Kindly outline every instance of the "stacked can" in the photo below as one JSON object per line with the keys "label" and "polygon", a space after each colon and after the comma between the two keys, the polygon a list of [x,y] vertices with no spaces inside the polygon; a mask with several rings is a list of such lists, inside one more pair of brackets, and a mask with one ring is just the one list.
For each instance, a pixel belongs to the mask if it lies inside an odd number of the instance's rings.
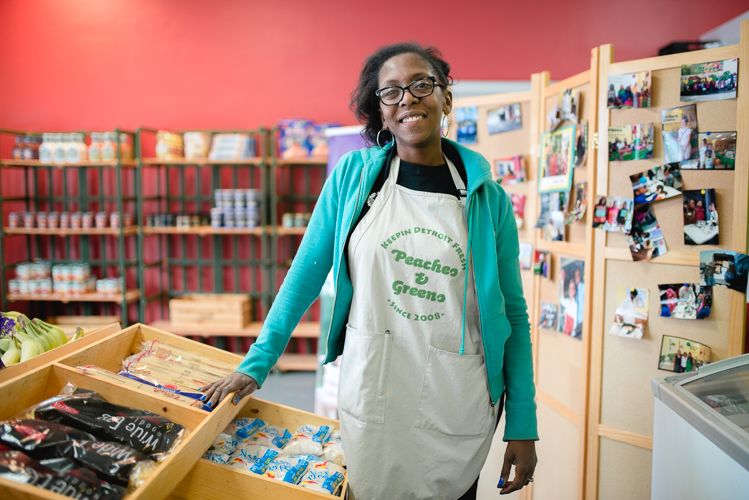
{"label": "stacked can", "polygon": [[50,277],[50,263],[45,261],[37,261],[18,264],[15,270],[16,277],[8,282],[8,292],[12,295],[32,295],[36,296],[45,295],[49,295],[52,291],[52,281]]}
{"label": "stacked can", "polygon": [[215,192],[215,208],[211,208],[211,226],[215,228],[223,227],[228,228],[254,228],[258,226],[260,222],[260,191],[255,189],[238,189],[234,190],[226,189],[217,189]]}
{"label": "stacked can", "polygon": [[55,293],[62,296],[79,296],[85,293],[91,292],[95,286],[95,278],[91,277],[90,265],[86,263],[71,263],[69,264],[57,264],[52,267],[52,272],[53,288]]}

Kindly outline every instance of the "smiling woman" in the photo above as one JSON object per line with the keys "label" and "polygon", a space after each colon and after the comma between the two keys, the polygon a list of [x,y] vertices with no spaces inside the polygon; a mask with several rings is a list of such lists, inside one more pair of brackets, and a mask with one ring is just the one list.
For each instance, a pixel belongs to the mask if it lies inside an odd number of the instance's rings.
{"label": "smiling woman", "polygon": [[[336,292],[325,363],[342,356],[339,387],[340,432],[346,453],[350,490],[357,500],[392,498],[475,499],[479,473],[483,466],[507,398],[504,438],[508,443],[499,481],[503,493],[519,490],[531,481],[536,462],[535,443],[537,435],[528,315],[519,274],[517,229],[509,197],[493,179],[489,163],[482,156],[442,137],[441,122],[452,108],[450,67],[436,49],[407,43],[381,47],[365,61],[358,86],[352,95],[352,108],[364,127],[363,137],[375,146],[345,155],[327,180],[302,243],[257,340],[236,372],[204,389],[210,405],[216,406],[227,393],[239,391],[233,404],[259,387],[287,344],[295,325],[318,295],[332,265]],[[513,463],[516,475],[509,480]]]}

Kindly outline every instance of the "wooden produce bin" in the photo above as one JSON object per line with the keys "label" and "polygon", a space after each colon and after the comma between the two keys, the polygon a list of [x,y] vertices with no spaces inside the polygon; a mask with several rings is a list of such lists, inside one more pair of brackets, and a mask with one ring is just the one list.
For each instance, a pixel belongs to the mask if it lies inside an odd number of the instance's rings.
{"label": "wooden produce bin", "polygon": [[242,329],[250,323],[252,315],[250,297],[244,294],[187,294],[169,301],[170,324],[176,328],[188,326],[204,325],[208,328],[215,329],[227,328],[232,329]]}
{"label": "wooden produce bin", "polygon": [[9,366],[0,372],[0,384],[27,373],[35,369],[56,361],[68,355],[120,331],[121,327],[118,323],[114,323],[87,333],[81,338],[70,342],[34,357],[24,362]]}
{"label": "wooden produce bin", "polygon": [[86,332],[96,330],[108,325],[115,323],[122,323],[121,316],[55,316],[49,317],[46,321],[51,324],[58,326],[70,337],[74,335],[79,326]]}
{"label": "wooden produce bin", "polygon": [[[237,414],[240,408],[230,404],[222,404],[211,413],[174,402],[166,396],[143,392],[126,385],[85,375],[74,367],[92,364],[116,372],[120,369],[122,359],[139,351],[142,342],[157,339],[201,354],[205,357],[238,364],[239,357],[221,350],[139,324],[130,327],[87,346],[57,361],[0,384],[0,420],[11,419],[30,406],[57,395],[69,381],[80,387],[99,392],[105,399],[113,403],[145,410],[162,415],[184,426],[189,432],[168,458],[162,461],[142,485],[124,498],[128,500],[161,500],[167,498],[193,467],[219,434]],[[23,499],[66,500],[70,498],[50,491],[0,478],[0,499]]]}
{"label": "wooden produce bin", "polygon": [[[172,493],[172,498],[186,500],[220,499],[225,500],[245,500],[249,498],[261,500],[282,499],[317,500],[343,498],[348,486],[347,476],[337,496],[330,495],[241,470],[228,465],[224,465],[201,459]],[[339,429],[339,421],[289,407],[253,398],[246,398],[237,417],[245,417],[258,418],[267,423],[284,427],[293,433],[301,425],[327,425]]]}

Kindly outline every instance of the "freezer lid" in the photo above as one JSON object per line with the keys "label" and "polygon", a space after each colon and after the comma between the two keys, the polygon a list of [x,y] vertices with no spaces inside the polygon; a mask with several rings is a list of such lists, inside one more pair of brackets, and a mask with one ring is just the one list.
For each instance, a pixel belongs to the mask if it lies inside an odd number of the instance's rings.
{"label": "freezer lid", "polygon": [[746,469],[749,470],[749,354],[707,365],[694,372],[655,378],[651,382],[652,393]]}

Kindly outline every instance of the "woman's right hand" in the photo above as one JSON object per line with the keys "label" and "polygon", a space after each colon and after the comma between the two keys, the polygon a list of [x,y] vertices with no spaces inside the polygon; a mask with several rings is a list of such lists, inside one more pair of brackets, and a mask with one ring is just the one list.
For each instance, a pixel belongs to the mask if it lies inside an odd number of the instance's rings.
{"label": "woman's right hand", "polygon": [[236,392],[232,401],[235,406],[246,396],[250,395],[258,389],[258,384],[252,377],[235,371],[234,373],[198,389],[201,392],[205,392],[205,394],[201,399],[205,405],[215,409],[231,392]]}

